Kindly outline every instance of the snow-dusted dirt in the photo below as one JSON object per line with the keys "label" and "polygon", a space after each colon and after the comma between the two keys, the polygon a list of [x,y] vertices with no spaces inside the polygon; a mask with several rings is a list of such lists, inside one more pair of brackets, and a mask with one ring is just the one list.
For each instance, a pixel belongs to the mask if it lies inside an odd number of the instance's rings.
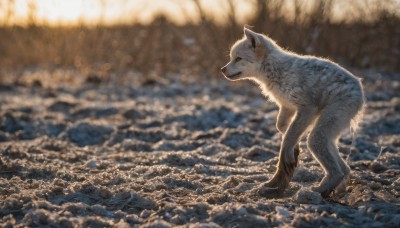
{"label": "snow-dusted dirt", "polygon": [[351,150],[352,138],[350,132],[345,132],[340,140],[340,151],[349,161],[352,171],[350,183],[343,194],[324,199],[318,194],[310,191],[309,187],[317,184],[323,176],[323,171],[302,142],[301,147],[300,164],[288,190],[279,198],[257,195],[255,189],[270,178],[275,170],[281,137],[275,127],[277,108],[263,97],[257,87],[250,82],[229,83],[221,75],[169,76],[163,79],[143,79],[139,74],[128,72],[119,77],[80,76],[78,72],[67,70],[42,71],[36,70],[11,74],[8,78],[18,81],[0,88],[0,226],[100,227],[123,226],[164,227],[176,226],[197,227],[267,227],[271,226],[324,227],[400,227],[400,74],[353,70],[356,74],[363,78],[368,104],[362,124],[354,139],[354,148]]}

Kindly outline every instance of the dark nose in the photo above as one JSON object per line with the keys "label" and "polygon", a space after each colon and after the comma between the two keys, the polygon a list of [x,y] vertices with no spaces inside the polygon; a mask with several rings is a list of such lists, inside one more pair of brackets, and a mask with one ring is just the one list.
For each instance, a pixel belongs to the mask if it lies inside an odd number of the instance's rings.
{"label": "dark nose", "polygon": [[222,67],[221,69],[222,73],[224,73],[225,75],[226,71],[226,67]]}

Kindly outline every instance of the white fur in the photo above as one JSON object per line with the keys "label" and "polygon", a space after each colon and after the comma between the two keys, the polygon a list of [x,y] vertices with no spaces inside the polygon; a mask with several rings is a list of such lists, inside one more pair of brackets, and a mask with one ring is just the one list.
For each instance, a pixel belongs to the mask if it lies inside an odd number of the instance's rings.
{"label": "white fur", "polygon": [[297,153],[295,153],[299,140],[307,129],[311,130],[308,139],[308,147],[322,166],[326,174],[319,187],[313,189],[327,195],[337,187],[350,173],[350,169],[339,155],[337,148],[337,140],[343,130],[349,126],[353,119],[355,127],[361,115],[364,103],[364,97],[361,82],[348,71],[336,64],[328,60],[311,56],[303,56],[284,50],[268,37],[245,28],[244,30],[245,36],[234,44],[230,52],[231,61],[222,70],[226,78],[232,81],[248,79],[257,82],[265,95],[275,102],[280,108],[277,121],[277,128],[283,134],[283,138],[280,151],[280,158],[277,171],[271,181],[267,183],[267,187],[275,187],[283,189],[288,185],[297,164]]}

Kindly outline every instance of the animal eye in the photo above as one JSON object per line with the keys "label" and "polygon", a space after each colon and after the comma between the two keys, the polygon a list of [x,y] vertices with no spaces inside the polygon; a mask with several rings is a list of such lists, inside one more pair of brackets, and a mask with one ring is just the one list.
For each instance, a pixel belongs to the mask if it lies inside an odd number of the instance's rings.
{"label": "animal eye", "polygon": [[240,57],[236,57],[235,60],[235,62],[237,62],[243,59]]}

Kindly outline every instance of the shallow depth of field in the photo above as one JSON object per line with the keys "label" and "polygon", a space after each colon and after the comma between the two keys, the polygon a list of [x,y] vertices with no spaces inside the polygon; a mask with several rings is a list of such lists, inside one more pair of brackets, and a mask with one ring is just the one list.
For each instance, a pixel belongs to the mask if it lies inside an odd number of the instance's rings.
{"label": "shallow depth of field", "polygon": [[[271,227],[284,226],[307,227],[400,227],[400,28],[399,1],[354,1],[351,5],[342,0],[316,1],[289,0],[217,1],[188,1],[195,15],[186,14],[179,0],[163,2],[175,5],[176,13],[183,15],[183,21],[177,22],[170,14],[156,13],[150,22],[139,21],[132,13],[132,20],[111,24],[100,21],[95,24],[77,20],[74,24],[54,25],[39,18],[40,1],[26,1],[28,16],[22,25],[13,21],[21,1],[8,0],[0,3],[0,149],[0,227],[176,227]],[[250,82],[228,82],[218,70],[229,60],[229,47],[241,37],[244,25],[273,38],[282,46],[297,53],[321,56],[337,62],[362,79],[367,103],[363,119],[357,132],[345,131],[339,141],[339,150],[352,169],[351,180],[344,193],[326,199],[308,189],[320,181],[324,175],[320,166],[307,149],[305,141],[301,142],[300,163],[289,187],[281,197],[258,196],[256,189],[271,178],[275,170],[282,135],[275,128],[278,108],[261,94],[258,87]],[[106,1],[99,1],[105,13],[112,6]],[[219,17],[210,11],[213,7],[222,7]],[[242,2],[252,7],[244,13]],[[149,9],[139,5],[135,12]]]}

